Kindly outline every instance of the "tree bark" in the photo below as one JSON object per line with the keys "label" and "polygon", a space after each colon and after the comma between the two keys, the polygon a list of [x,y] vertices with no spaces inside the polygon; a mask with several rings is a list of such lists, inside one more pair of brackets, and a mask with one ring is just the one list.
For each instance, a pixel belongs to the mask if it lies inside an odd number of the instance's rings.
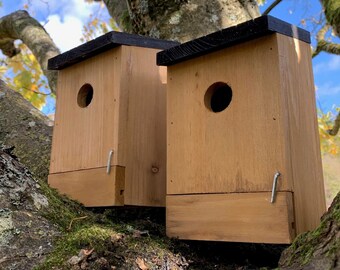
{"label": "tree bark", "polygon": [[322,218],[319,227],[313,231],[305,233],[299,236],[289,248],[284,251],[280,259],[279,265],[281,270],[292,270],[296,269],[305,270],[332,269],[340,269],[340,241],[339,243],[340,235],[340,192],[339,192],[328,211]]}
{"label": "tree bark", "polygon": [[46,178],[48,174],[50,155],[50,151],[52,132],[52,121],[35,108],[18,93],[7,87],[4,82],[0,79],[0,145],[3,145],[7,148],[12,149],[12,153],[37,177],[44,179]]}
{"label": "tree bark", "polygon": [[14,45],[14,40],[20,39],[32,52],[38,61],[44,73],[48,79],[49,85],[53,93],[56,93],[57,71],[49,71],[47,68],[48,59],[61,53],[48,34],[38,21],[33,18],[25,11],[16,11],[0,19],[0,48],[5,55],[9,57],[12,57],[21,52]]}
{"label": "tree bark", "polygon": [[119,22],[124,30],[129,32],[152,37],[183,42],[199,37],[242,22],[260,16],[258,6],[255,0],[214,0],[210,1],[198,0],[174,0],[168,1],[148,0],[131,0],[117,6],[116,3],[121,1],[116,1],[104,0],[111,16]]}
{"label": "tree bark", "polygon": [[335,33],[339,38],[340,36],[340,2],[337,0],[323,0],[321,1],[324,8],[324,11],[327,21],[332,27]]}
{"label": "tree bark", "polygon": [[52,251],[52,243],[55,237],[59,234],[59,230],[52,222],[41,216],[39,212],[49,206],[48,198],[42,192],[37,181],[32,176],[25,167],[10,155],[4,152],[0,149],[0,250],[0,269],[32,269],[46,258],[46,255]]}

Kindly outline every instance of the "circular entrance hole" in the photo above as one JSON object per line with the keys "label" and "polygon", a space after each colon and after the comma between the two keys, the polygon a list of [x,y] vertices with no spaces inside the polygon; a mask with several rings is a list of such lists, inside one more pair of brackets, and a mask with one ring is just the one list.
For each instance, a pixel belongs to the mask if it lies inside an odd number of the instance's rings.
{"label": "circular entrance hole", "polygon": [[89,84],[84,84],[80,89],[78,93],[77,100],[78,106],[82,108],[84,108],[88,106],[91,102],[93,97],[93,87]]}
{"label": "circular entrance hole", "polygon": [[224,110],[228,107],[231,102],[232,98],[232,91],[231,87],[227,84],[223,82],[217,82],[213,84],[207,89],[207,90],[204,97],[205,106],[211,111],[216,113],[220,112]]}

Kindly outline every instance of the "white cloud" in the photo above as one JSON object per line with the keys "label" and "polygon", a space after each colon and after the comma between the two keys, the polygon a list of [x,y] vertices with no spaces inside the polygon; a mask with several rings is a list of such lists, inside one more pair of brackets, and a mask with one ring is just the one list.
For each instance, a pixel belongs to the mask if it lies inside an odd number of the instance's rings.
{"label": "white cloud", "polygon": [[329,83],[325,83],[317,87],[317,95],[321,97],[322,96],[332,96],[339,95],[340,93],[340,85],[336,85]]}
{"label": "white cloud", "polygon": [[[91,4],[87,3],[83,0],[58,0],[54,1],[32,0],[29,5],[29,9],[33,16],[39,19],[56,44],[62,52],[69,50],[81,44],[80,39],[82,36],[83,25],[89,21],[91,14],[95,14],[100,8],[99,3],[93,3]],[[22,0],[22,5],[28,1],[26,0]]]}
{"label": "white cloud", "polygon": [[[51,16],[55,14],[59,14],[63,18],[69,16],[74,16],[82,20],[88,19],[89,15],[97,11],[99,7],[99,3],[87,3],[83,0],[59,0],[51,1],[35,0],[31,0],[29,5],[29,9],[38,14],[43,14],[46,16]],[[22,7],[28,1],[26,0],[22,0]]]}
{"label": "white cloud", "polygon": [[64,16],[63,21],[60,16],[55,14],[48,17],[45,26],[46,31],[48,32],[59,49],[64,52],[73,48],[81,44],[80,38],[82,37],[82,32],[83,22],[78,18],[74,16]]}
{"label": "white cloud", "polygon": [[330,70],[335,70],[340,69],[340,56],[332,56],[332,59],[329,61],[328,66]]}
{"label": "white cloud", "polygon": [[322,73],[332,71],[339,70],[340,72],[340,56],[336,55],[332,55],[328,61],[321,62],[313,66],[314,74]]}

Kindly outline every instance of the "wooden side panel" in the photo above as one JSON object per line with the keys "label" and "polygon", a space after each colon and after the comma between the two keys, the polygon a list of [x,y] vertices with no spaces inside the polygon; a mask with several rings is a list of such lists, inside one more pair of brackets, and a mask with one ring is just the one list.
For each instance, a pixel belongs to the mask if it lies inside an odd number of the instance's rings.
{"label": "wooden side panel", "polygon": [[60,193],[65,194],[71,198],[80,202],[86,206],[90,207],[103,206],[115,206],[124,205],[124,191],[125,169],[124,167],[116,166],[112,166],[110,174],[106,174],[106,168],[101,168],[54,174],[50,174],[48,178],[48,182],[50,186],[57,189]]}
{"label": "wooden side panel", "polygon": [[[236,192],[271,191],[274,174],[279,170],[282,175],[279,180],[278,190],[292,190],[291,181],[291,174],[283,127],[286,120],[281,112],[283,104],[280,89],[277,42],[274,34],[272,35],[203,56],[172,66],[168,67],[167,116],[167,148],[167,166],[168,170],[167,181],[167,194],[178,194]],[[208,87],[216,82],[225,82],[232,88],[232,99],[230,105],[222,112],[214,113],[205,106],[204,97]]]}
{"label": "wooden side panel", "polygon": [[311,54],[310,45],[298,40],[277,34],[279,49],[280,67],[282,91],[286,105],[283,107],[288,118],[286,129],[287,142],[290,148],[291,158],[291,164],[293,173],[294,199],[296,218],[296,223],[297,233],[301,233],[305,231],[314,229],[320,222],[321,215],[326,211],[324,187],[318,130],[316,109],[315,94],[311,58]]}
{"label": "wooden side panel", "polygon": [[262,193],[246,193],[224,194],[180,195],[173,195],[167,196],[167,211],[166,215],[167,221],[166,230],[168,236],[182,239],[201,240],[227,241],[242,242],[267,243],[291,243],[295,235],[293,227],[294,220],[292,194],[289,192],[278,192],[274,205],[270,203],[270,199],[271,193],[267,192]]}
{"label": "wooden side panel", "polygon": [[[114,154],[111,165],[124,165],[121,161],[120,153],[124,153],[124,149],[120,150],[118,134],[119,117],[118,112],[119,103],[120,67],[120,52],[121,48],[116,48],[109,51],[60,71],[58,81],[58,91],[56,107],[55,123],[53,136],[50,173],[55,173],[103,167],[107,165],[108,155],[110,150],[114,150]],[[86,108],[81,108],[77,103],[78,92],[82,86],[87,83],[93,87],[93,97],[91,102]]]}
{"label": "wooden side panel", "polygon": [[124,158],[126,166],[126,177],[125,204],[132,205],[157,206],[165,206],[166,170],[166,72],[165,68],[156,66],[156,53],[160,50],[135,47],[122,46],[122,69],[121,92],[121,102],[127,101],[127,106],[121,106],[120,111],[120,142],[126,146],[126,154]]}

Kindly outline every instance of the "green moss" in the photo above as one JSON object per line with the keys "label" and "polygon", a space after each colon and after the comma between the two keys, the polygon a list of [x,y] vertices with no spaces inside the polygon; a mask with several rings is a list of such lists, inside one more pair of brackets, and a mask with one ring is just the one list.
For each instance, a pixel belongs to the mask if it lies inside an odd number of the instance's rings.
{"label": "green moss", "polygon": [[57,243],[52,253],[48,257],[43,264],[36,268],[35,270],[50,270],[53,266],[57,266],[62,269],[68,269],[67,260],[72,256],[77,255],[82,248],[88,248],[96,250],[96,252],[103,252],[106,248],[106,244],[105,240],[109,238],[112,235],[116,233],[112,228],[103,226],[93,225],[85,225],[84,227],[72,232],[65,234]]}
{"label": "green moss", "polygon": [[[324,249],[324,247],[320,247],[320,243],[322,243],[322,239],[329,234],[329,231],[334,223],[340,223],[340,194],[339,192],[334,201],[327,214],[323,217],[321,222],[319,226],[313,231],[302,234],[298,236],[290,247],[288,248],[286,253],[291,255],[290,256],[288,265],[298,262],[301,266],[309,263],[314,254],[316,250],[321,248]],[[333,255],[340,250],[340,244],[333,238],[329,245],[328,252],[324,255],[328,257],[333,256]]]}
{"label": "green moss", "polygon": [[[46,182],[40,181],[40,188],[43,194],[47,197],[49,204],[48,208],[43,209],[41,213],[44,217],[60,227],[64,232],[68,228],[72,220],[76,218],[87,216],[86,221],[87,222],[94,219],[94,215],[88,211],[86,211],[82,205],[76,202],[69,199],[65,196],[61,195],[55,190],[50,188]],[[71,225],[76,227],[80,225],[83,220],[76,221]]]}

